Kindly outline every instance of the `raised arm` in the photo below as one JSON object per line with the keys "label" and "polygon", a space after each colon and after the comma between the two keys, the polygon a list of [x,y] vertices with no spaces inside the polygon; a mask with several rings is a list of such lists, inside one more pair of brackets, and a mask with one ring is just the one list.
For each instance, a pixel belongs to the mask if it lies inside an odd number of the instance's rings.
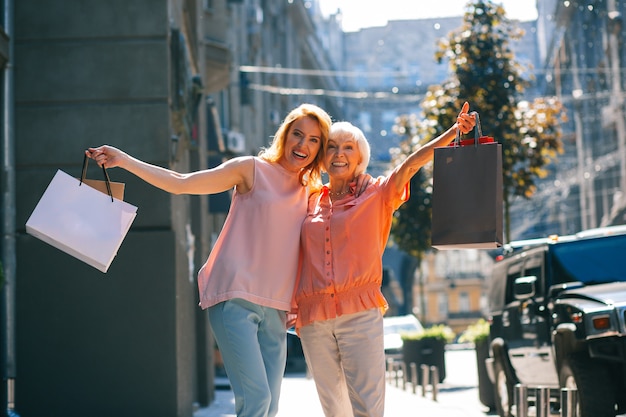
{"label": "raised arm", "polygon": [[86,155],[97,162],[99,166],[103,165],[107,168],[119,167],[124,169],[156,187],[173,194],[191,194],[198,195],[219,193],[237,187],[238,192],[243,193],[249,191],[253,183],[254,163],[252,157],[233,158],[214,168],[185,174],[144,162],[112,146],[105,145],[97,148],[90,148],[85,151]]}
{"label": "raised arm", "polygon": [[456,135],[456,129],[459,129],[462,134],[465,134],[472,130],[476,123],[475,116],[468,114],[469,107],[469,103],[465,102],[460,113],[457,117],[457,122],[445,132],[413,152],[410,156],[397,166],[392,174],[396,188],[400,191],[421,168],[433,159],[434,155],[434,148],[439,147],[446,146],[454,140]]}

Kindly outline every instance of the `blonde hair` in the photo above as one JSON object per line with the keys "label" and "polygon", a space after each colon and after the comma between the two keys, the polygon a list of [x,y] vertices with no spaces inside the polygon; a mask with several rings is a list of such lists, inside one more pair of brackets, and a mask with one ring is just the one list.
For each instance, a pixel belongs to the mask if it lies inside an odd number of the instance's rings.
{"label": "blonde hair", "polygon": [[348,136],[355,140],[361,159],[355,171],[355,177],[365,172],[369,164],[371,151],[370,146],[364,134],[361,129],[348,122],[342,121],[344,122],[335,122],[331,127],[329,135],[329,138]]}
{"label": "blonde hair", "polygon": [[311,163],[301,170],[299,177],[300,181],[304,186],[308,185],[314,189],[321,188],[321,174],[323,159],[327,146],[329,132],[332,122],[331,117],[321,108],[312,104],[304,103],[292,110],[285,118],[275,134],[272,142],[269,148],[261,150],[258,156],[269,162],[278,162],[284,155],[287,136],[293,124],[298,120],[304,117],[308,117],[317,121],[321,132],[321,146],[319,151],[315,158]]}

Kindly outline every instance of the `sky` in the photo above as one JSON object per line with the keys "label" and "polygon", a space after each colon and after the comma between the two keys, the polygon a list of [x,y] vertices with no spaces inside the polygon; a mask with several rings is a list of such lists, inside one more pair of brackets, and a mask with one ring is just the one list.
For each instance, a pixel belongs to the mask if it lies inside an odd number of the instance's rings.
{"label": "sky", "polygon": [[[384,26],[388,20],[414,19],[458,16],[462,16],[468,0],[318,0],[323,14],[327,16],[341,9],[343,16],[343,30],[347,32],[355,31],[365,27]],[[494,2],[503,5],[509,18],[524,21],[537,19],[536,0],[494,0]]]}

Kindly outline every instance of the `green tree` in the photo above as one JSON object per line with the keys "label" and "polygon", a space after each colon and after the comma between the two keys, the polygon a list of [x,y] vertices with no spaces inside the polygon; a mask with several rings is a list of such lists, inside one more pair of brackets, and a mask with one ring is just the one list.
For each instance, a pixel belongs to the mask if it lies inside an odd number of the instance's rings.
{"label": "green tree", "polygon": [[[410,199],[406,202],[395,212],[392,227],[393,242],[402,250],[408,254],[412,260],[406,266],[408,271],[399,278],[404,300],[403,311],[407,314],[413,311],[413,296],[414,272],[420,266],[423,255],[430,247],[431,235],[431,211],[432,177],[428,171],[429,167],[424,167],[413,176],[410,182]],[[424,124],[417,123],[414,115],[400,117],[394,129],[396,133],[407,138],[400,143],[400,147],[392,150],[392,159],[398,162],[409,155],[418,143],[412,142],[424,134],[416,130],[425,128]],[[419,285],[420,307],[419,319],[424,322],[426,316],[423,283],[420,275]]]}
{"label": "green tree", "polygon": [[[515,195],[530,199],[536,190],[535,179],[545,177],[548,173],[548,167],[562,151],[560,123],[566,119],[562,104],[555,98],[538,98],[531,102],[521,101],[521,96],[532,80],[523,77],[528,68],[516,61],[509,45],[510,41],[519,39],[524,33],[513,22],[507,19],[503,7],[488,0],[467,3],[462,26],[440,42],[435,57],[438,62],[449,61],[451,77],[443,84],[430,86],[421,104],[422,114],[418,117],[411,115],[399,118],[394,131],[405,138],[395,157],[401,159],[405,157],[416,147],[432,139],[453,123],[464,101],[469,101],[471,108],[479,113],[484,135],[493,137],[502,144],[503,156],[503,192],[505,240],[510,242],[510,204]],[[393,238],[400,248],[410,253],[422,251],[430,245],[430,234],[422,232],[430,227],[430,217],[426,220],[422,213],[407,210],[397,212],[392,231]],[[427,194],[432,189],[425,180],[422,184]],[[412,232],[407,231],[419,222],[420,226]]]}

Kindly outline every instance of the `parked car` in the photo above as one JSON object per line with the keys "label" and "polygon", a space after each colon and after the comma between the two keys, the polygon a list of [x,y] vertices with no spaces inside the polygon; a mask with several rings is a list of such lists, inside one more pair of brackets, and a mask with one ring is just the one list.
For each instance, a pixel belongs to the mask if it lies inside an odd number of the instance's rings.
{"label": "parked car", "polygon": [[384,328],[384,344],[385,354],[387,358],[402,359],[402,350],[403,342],[401,337],[403,333],[409,333],[422,332],[424,329],[419,320],[413,315],[405,315],[403,316],[391,316],[383,318]]}
{"label": "parked car", "polygon": [[490,357],[486,363],[494,389],[495,406],[500,417],[511,417],[515,384],[520,383],[530,387],[550,387],[553,406],[558,407],[560,388],[577,388],[579,417],[613,417],[626,411],[626,225],[587,231],[571,236],[549,238],[513,243],[507,247],[505,253],[494,265],[488,299],[490,314]]}

